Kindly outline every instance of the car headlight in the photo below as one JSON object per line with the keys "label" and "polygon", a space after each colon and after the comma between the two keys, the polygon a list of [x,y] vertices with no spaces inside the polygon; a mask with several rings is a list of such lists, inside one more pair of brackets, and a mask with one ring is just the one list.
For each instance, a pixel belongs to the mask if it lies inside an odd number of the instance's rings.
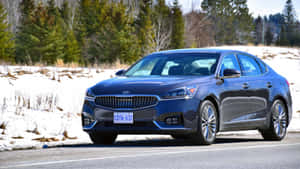
{"label": "car headlight", "polygon": [[197,89],[197,87],[195,86],[190,86],[186,87],[180,88],[173,90],[169,91],[168,93],[161,97],[164,99],[170,99],[183,98],[188,99],[193,98],[196,93]]}
{"label": "car headlight", "polygon": [[87,89],[86,93],[86,97],[89,98],[93,98],[95,96],[90,88],[88,89]]}

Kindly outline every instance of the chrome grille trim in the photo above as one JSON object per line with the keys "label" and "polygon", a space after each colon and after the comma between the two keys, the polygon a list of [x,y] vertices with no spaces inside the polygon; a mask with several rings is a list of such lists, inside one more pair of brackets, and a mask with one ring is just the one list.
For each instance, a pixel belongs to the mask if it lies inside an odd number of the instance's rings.
{"label": "chrome grille trim", "polygon": [[111,109],[119,109],[121,110],[126,109],[130,110],[131,109],[140,109],[150,107],[157,105],[160,99],[158,96],[154,95],[96,95],[94,100],[96,105],[99,106]]}

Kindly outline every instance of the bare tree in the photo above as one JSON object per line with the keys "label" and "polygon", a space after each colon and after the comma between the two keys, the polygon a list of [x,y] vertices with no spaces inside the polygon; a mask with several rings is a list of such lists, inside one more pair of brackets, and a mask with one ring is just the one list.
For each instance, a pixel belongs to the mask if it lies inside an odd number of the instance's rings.
{"label": "bare tree", "polygon": [[216,45],[212,29],[212,23],[207,16],[199,11],[193,11],[185,15],[185,32],[186,42],[186,46],[191,47],[195,47],[214,46]]}
{"label": "bare tree", "polygon": [[171,32],[172,32],[171,28],[168,23],[164,20],[162,16],[159,16],[156,21],[155,24],[154,30],[155,34],[155,39],[154,37],[155,45],[155,51],[159,51],[163,49],[166,49],[169,45],[171,41]]}
{"label": "bare tree", "polygon": [[20,4],[21,0],[0,0],[0,3],[2,3],[6,9],[7,15],[7,19],[10,26],[10,31],[12,32],[16,32],[16,28],[19,21],[19,17],[20,15],[18,10],[19,2]]}

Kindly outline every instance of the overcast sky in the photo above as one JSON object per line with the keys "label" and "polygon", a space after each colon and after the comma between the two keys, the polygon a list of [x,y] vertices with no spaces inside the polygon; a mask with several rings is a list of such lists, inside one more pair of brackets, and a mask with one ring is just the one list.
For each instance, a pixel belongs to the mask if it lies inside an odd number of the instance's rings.
{"label": "overcast sky", "polygon": [[[262,15],[260,16],[278,13],[283,11],[284,6],[286,2],[286,0],[248,0],[248,2],[247,3],[250,11],[255,17],[259,15]],[[183,12],[187,12],[191,9],[192,3],[193,2],[196,9],[200,8],[202,0],[179,0],[180,5],[181,4]],[[292,0],[293,4],[297,14],[298,19],[300,20],[300,0]],[[174,1],[172,0],[166,0],[168,2],[166,3],[170,3]]]}

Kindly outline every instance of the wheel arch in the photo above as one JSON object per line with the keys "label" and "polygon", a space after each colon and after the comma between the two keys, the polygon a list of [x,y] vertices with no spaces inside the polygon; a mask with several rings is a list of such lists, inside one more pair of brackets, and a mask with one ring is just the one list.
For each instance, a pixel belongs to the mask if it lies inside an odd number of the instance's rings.
{"label": "wheel arch", "polygon": [[217,111],[218,120],[217,123],[217,133],[219,131],[220,127],[220,113],[219,102],[217,101],[217,97],[213,95],[209,95],[207,96],[202,100],[207,100],[211,101],[214,105]]}
{"label": "wheel arch", "polygon": [[[289,115],[290,117],[290,112],[288,111],[290,111],[288,107],[288,103],[286,99],[282,96],[281,95],[277,95],[273,98],[272,102],[272,106],[273,104],[276,100],[281,100],[284,104],[285,108],[287,112],[287,117],[288,115],[287,119],[290,119]],[[287,124],[288,123],[289,126],[290,120],[288,120]]]}

